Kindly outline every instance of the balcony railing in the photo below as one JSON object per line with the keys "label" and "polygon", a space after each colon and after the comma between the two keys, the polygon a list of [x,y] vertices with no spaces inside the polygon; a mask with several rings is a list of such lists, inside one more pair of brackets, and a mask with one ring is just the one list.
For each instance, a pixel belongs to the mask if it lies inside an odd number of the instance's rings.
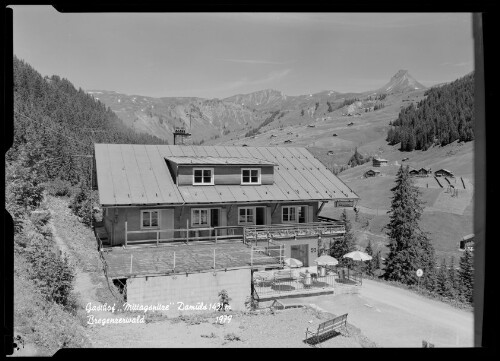
{"label": "balcony railing", "polygon": [[[128,230],[128,223],[125,221],[125,246],[133,244],[156,243],[157,245],[162,244],[169,244],[184,243],[188,244],[193,241],[204,241],[216,243],[234,240],[238,240],[241,241],[244,237],[244,226],[238,226],[211,227],[199,228],[167,229],[136,230],[132,231]],[[140,234],[145,236],[140,239],[131,240],[130,235]]]}
{"label": "balcony railing", "polygon": [[283,224],[260,226],[248,226],[244,228],[245,237],[246,241],[256,241],[274,239],[280,239],[317,236],[322,236],[341,235],[345,233],[345,226],[343,222],[337,221],[325,221],[323,222],[297,223],[289,224]]}
{"label": "balcony railing", "polygon": [[[246,244],[254,242],[256,246],[259,241],[279,240],[281,239],[320,236],[328,236],[343,235],[345,232],[345,226],[343,222],[324,218],[319,222],[279,224],[272,225],[246,226],[223,226],[217,227],[166,229],[129,230],[127,221],[125,224],[125,246],[133,244],[156,243],[157,245],[164,244],[172,244],[196,242],[211,242],[215,243],[231,241],[242,241]],[[143,235],[138,237],[133,235]]]}

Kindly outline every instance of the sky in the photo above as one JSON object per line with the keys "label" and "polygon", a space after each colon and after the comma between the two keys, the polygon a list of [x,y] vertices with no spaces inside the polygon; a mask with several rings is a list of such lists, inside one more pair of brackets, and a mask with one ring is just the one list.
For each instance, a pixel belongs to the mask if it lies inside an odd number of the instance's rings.
{"label": "sky", "polygon": [[238,94],[245,94],[264,89],[277,89],[288,95],[303,95],[328,90],[343,92],[361,92],[381,88],[400,69],[406,69],[417,81],[427,86],[454,80],[474,70],[474,55],[472,27],[472,14],[466,13],[208,13],[60,13],[50,6],[12,6],[14,15],[14,54],[28,63],[44,76],[59,75],[85,90],[112,90],[120,93],[157,97],[182,97],[223,98]]}

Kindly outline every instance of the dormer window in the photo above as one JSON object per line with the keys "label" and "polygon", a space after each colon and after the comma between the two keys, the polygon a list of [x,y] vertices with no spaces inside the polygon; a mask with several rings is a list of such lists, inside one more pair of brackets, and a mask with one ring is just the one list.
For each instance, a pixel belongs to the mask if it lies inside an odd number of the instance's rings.
{"label": "dormer window", "polygon": [[214,185],[214,169],[212,168],[194,168],[193,171],[193,185]]}
{"label": "dormer window", "polygon": [[261,184],[261,169],[259,168],[243,168],[241,172],[241,184],[244,185],[257,185]]}

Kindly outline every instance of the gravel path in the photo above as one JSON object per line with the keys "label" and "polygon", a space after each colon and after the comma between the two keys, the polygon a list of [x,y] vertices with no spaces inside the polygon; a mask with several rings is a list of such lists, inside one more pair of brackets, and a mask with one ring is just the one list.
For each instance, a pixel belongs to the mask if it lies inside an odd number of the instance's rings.
{"label": "gravel path", "polygon": [[365,335],[382,347],[421,347],[423,340],[429,341],[437,347],[474,347],[473,334],[473,312],[458,309],[444,303],[426,298],[406,290],[370,280],[364,280],[359,294],[345,294],[330,296],[322,296],[297,299],[296,302],[316,305],[329,312],[337,314],[349,313],[348,321],[354,325],[362,329]]}

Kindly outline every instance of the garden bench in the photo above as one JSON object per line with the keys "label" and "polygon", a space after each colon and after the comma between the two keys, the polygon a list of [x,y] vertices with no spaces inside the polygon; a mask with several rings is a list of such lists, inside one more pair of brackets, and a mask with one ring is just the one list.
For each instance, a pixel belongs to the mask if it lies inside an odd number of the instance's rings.
{"label": "garden bench", "polygon": [[329,320],[319,324],[317,330],[314,332],[306,329],[306,333],[305,342],[308,343],[318,343],[324,340],[333,334],[333,332],[343,327],[344,327],[347,332],[347,318],[348,314],[347,313],[330,320]]}

